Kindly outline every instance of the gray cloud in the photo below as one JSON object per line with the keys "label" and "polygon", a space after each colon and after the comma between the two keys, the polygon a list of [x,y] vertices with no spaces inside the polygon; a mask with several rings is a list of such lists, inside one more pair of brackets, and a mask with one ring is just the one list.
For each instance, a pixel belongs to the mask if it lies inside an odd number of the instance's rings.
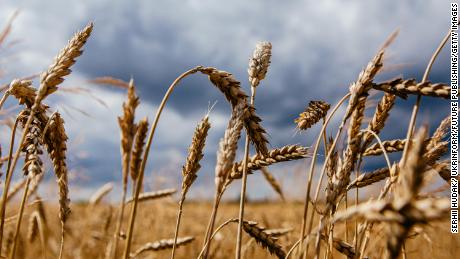
{"label": "gray cloud", "polygon": [[[318,129],[296,135],[292,121],[311,99],[322,99],[334,104],[348,91],[348,87],[394,29],[400,28],[400,35],[388,50],[386,61],[388,71],[378,77],[383,80],[399,75],[420,79],[427,61],[448,28],[449,22],[445,17],[449,7],[434,0],[421,3],[417,1],[291,1],[282,3],[278,1],[170,1],[14,1],[0,2],[1,17],[7,17],[18,7],[22,11],[14,25],[12,39],[20,39],[21,43],[9,51],[16,61],[5,65],[9,73],[4,79],[33,74],[46,68],[54,56],[74,31],[89,21],[95,21],[95,30],[85,49],[85,53],[78,61],[68,84],[81,84],[87,79],[107,75],[125,79],[134,78],[141,94],[143,105],[142,115],[152,115],[170,82],[183,71],[196,65],[214,66],[232,72],[247,90],[247,62],[256,41],[269,40],[273,45],[273,56],[269,74],[259,90],[256,102],[258,112],[264,119],[264,125],[270,133],[270,141],[274,147],[290,143],[312,144]],[[159,137],[153,145],[150,169],[158,171],[167,164],[177,179],[195,123],[206,111],[209,102],[219,101],[213,113],[219,125],[213,129],[209,140],[203,174],[212,176],[217,142],[222,135],[228,111],[228,104],[203,76],[195,75],[183,81],[167,105],[171,119],[165,116],[160,124]],[[74,159],[73,163],[86,167],[86,172],[100,184],[118,177],[119,163],[118,131],[116,121],[124,97],[122,91],[96,88],[97,95],[104,100],[108,99],[109,109],[95,105],[93,101],[81,97],[63,96],[55,99],[64,106],[69,104],[94,113],[94,118],[89,118],[73,113],[74,118],[66,117],[71,137],[84,136],[83,144],[75,145],[74,151],[86,150],[88,158]],[[384,138],[403,137],[413,100],[399,101],[383,134]],[[419,121],[435,124],[448,114],[448,107],[444,102],[424,97]],[[448,83],[448,53],[444,50],[433,69],[430,79]],[[212,177],[205,176],[198,184],[212,184]],[[369,167],[380,166],[382,161],[369,162]],[[401,69],[391,70],[392,66],[401,65]]]}

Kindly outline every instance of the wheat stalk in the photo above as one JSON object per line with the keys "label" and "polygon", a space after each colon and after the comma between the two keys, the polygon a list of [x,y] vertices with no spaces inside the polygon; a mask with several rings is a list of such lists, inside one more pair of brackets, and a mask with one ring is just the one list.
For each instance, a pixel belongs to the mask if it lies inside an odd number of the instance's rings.
{"label": "wheat stalk", "polygon": [[[172,195],[177,192],[177,191],[178,190],[170,188],[172,189],[165,189],[157,191],[149,192],[145,192],[139,195],[138,200],[137,198],[138,202],[140,202],[154,200],[161,198],[167,197]],[[130,203],[134,201],[134,197],[133,197],[126,200],[126,204]]]}
{"label": "wheat stalk", "polygon": [[225,183],[227,182],[230,177],[232,168],[235,158],[239,140],[243,126],[244,103],[241,103],[234,108],[226,130],[224,134],[224,138],[220,139],[219,148],[217,152],[217,160],[215,170],[215,183],[216,189],[212,213],[209,221],[204,240],[204,244],[207,244],[204,253],[205,259],[207,256],[211,242],[210,238],[214,228],[214,225],[218,207],[223,193],[226,187]]}
{"label": "wheat stalk", "polygon": [[182,184],[181,197],[179,202],[179,206],[175,230],[174,243],[172,251],[171,258],[174,259],[175,255],[175,251],[177,238],[179,231],[183,205],[187,193],[192,184],[196,180],[198,171],[201,167],[200,162],[204,155],[203,152],[208,132],[211,126],[209,121],[208,113],[200,122],[195,129],[191,144],[188,151],[188,155],[184,166],[182,170],[182,178],[183,176]]}
{"label": "wheat stalk", "polygon": [[91,197],[90,196],[89,203],[90,205],[94,206],[100,203],[100,202],[106,195],[112,191],[113,187],[113,183],[110,182],[105,184],[95,191]]}
{"label": "wheat stalk", "polygon": [[270,173],[266,167],[262,167],[261,170],[262,173],[264,177],[273,189],[280,197],[283,201],[285,200],[281,184],[277,181],[275,177]]}
{"label": "wheat stalk", "polygon": [[[395,140],[391,140],[383,141],[382,143],[386,152],[390,153],[393,152],[398,152],[403,150],[406,140],[398,139],[393,139]],[[383,151],[379,143],[376,143],[369,147],[363,151],[362,156],[376,156],[380,155],[384,152]]]}
{"label": "wheat stalk", "polygon": [[[172,249],[172,248],[174,244],[174,239],[163,239],[158,241],[147,243],[140,247],[140,248],[130,255],[130,257],[136,257],[145,252],[152,251],[158,251],[168,249]],[[177,247],[185,245],[191,242],[196,238],[193,237],[186,237],[182,238],[178,238],[176,244]]]}
{"label": "wheat stalk", "polygon": [[415,79],[411,79],[405,80],[401,78],[396,79],[377,84],[372,84],[372,88],[378,90],[393,94],[404,99],[406,99],[408,95],[415,95],[437,97],[449,99],[451,91],[449,86],[445,84],[439,83],[434,84],[428,81],[420,82],[416,82]]}

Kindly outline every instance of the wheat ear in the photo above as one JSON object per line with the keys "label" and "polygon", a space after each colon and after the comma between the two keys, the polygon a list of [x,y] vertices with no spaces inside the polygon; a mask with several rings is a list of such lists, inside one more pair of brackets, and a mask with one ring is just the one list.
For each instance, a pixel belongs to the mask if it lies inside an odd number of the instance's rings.
{"label": "wheat ear", "polygon": [[330,105],[327,103],[323,101],[310,101],[310,102],[304,112],[300,113],[298,118],[295,119],[295,123],[297,124],[297,128],[301,130],[305,130],[311,127],[326,116],[329,109],[330,109]]}
{"label": "wheat ear", "polygon": [[174,242],[172,251],[171,258],[174,259],[175,255],[176,243],[179,231],[181,219],[183,204],[185,200],[186,195],[189,189],[197,177],[198,172],[201,167],[200,162],[204,155],[203,153],[208,132],[211,126],[208,115],[206,115],[200,122],[195,129],[191,144],[188,151],[188,155],[184,167],[183,165],[182,174],[183,179],[182,182],[182,186],[181,197],[179,202],[179,206],[175,229]]}

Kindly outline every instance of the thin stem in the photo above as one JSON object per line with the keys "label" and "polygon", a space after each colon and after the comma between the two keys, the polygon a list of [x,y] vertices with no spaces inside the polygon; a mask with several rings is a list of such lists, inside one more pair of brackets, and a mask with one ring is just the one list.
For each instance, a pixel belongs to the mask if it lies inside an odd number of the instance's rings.
{"label": "thin stem", "polygon": [[237,219],[229,219],[220,225],[212,234],[210,238],[204,245],[202,249],[197,257],[198,258],[202,258],[203,254],[207,248],[209,244],[209,243],[220,230],[227,225],[232,222],[236,222],[239,220]]}
{"label": "thin stem", "polygon": [[21,201],[19,213],[17,220],[14,236],[14,240],[13,241],[11,254],[9,258],[12,259],[14,259],[16,251],[17,243],[18,238],[21,224],[24,210],[26,201],[31,178],[30,176],[26,176],[28,177],[27,180],[25,187],[23,196]]}
{"label": "thin stem", "polygon": [[59,255],[59,259],[62,259],[63,256],[65,235],[65,223],[63,222],[61,222],[61,237],[60,246]]}
{"label": "thin stem", "polygon": [[11,164],[11,160],[14,146],[16,131],[19,120],[19,116],[16,117],[12,131],[10,140],[9,155],[8,153],[7,171],[6,178],[3,190],[1,205],[0,214],[0,248],[2,245],[3,236],[4,222],[6,209],[6,205],[8,196],[8,190],[10,186],[12,177],[12,173],[10,173]]}
{"label": "thin stem", "polygon": [[[120,211],[118,217],[118,219],[115,232],[114,235],[113,247],[111,249],[112,258],[115,259],[117,258],[117,254],[119,238],[119,232],[120,234],[123,219],[125,207],[125,205],[127,190],[126,186],[124,186],[123,189],[121,202],[120,207]],[[135,185],[136,184],[133,184],[133,188]]]}
{"label": "thin stem", "polygon": [[0,100],[0,110],[1,110],[3,106],[10,94],[11,93],[7,90],[4,94]]}
{"label": "thin stem", "polygon": [[136,184],[135,194],[133,204],[131,211],[128,230],[126,241],[126,245],[123,258],[128,259],[130,251],[132,238],[133,236],[134,223],[137,211],[138,199],[142,186],[146,164],[149,153],[150,148],[154,135],[160,116],[169,97],[179,82],[184,78],[192,74],[197,72],[202,67],[197,67],[187,71],[174,80],[168,89],[158,109],[155,117],[154,122],[150,131],[149,136],[144,153],[138,177]]}
{"label": "thin stem", "polygon": [[[243,165],[243,170],[241,190],[240,199],[239,216],[237,237],[237,241],[235,257],[236,259],[240,259],[241,257],[242,234],[243,228],[244,209],[246,197],[247,175],[247,168],[249,153],[249,135],[246,131],[245,147]],[[254,106],[255,94],[255,87],[252,87],[250,103],[251,103],[251,106]]]}
{"label": "thin stem", "polygon": [[[315,168],[316,158],[318,152],[319,146],[320,140],[321,142],[322,133],[326,128],[329,122],[335,113],[345,100],[349,98],[351,94],[349,93],[343,97],[334,108],[327,118],[326,121],[322,127],[321,132],[317,139],[312,157],[312,160],[310,165],[309,174],[307,182],[307,187],[305,201],[304,209],[301,228],[301,232],[300,239],[302,240],[305,235],[306,219],[307,219],[310,196],[312,177]],[[330,149],[326,158],[325,165],[329,156],[331,156],[332,152],[334,149],[336,141],[334,141]],[[303,242],[301,242],[299,250],[300,252],[303,251]],[[321,173],[320,179],[324,178],[324,169]],[[310,221],[308,232],[310,232],[312,223]],[[312,211],[311,221],[312,221],[314,211]],[[339,130],[338,134],[341,131]]]}
{"label": "thin stem", "polygon": [[225,188],[219,193],[218,193],[216,189],[216,193],[213,208],[210,220],[208,224],[204,242],[207,246],[205,248],[204,257],[202,258],[207,258],[209,251],[209,250],[211,243],[211,234],[213,231],[218,208],[220,203],[221,198],[225,190]]}
{"label": "thin stem", "polygon": [[181,219],[183,207],[183,204],[185,200],[185,193],[183,193],[179,202],[179,208],[177,217],[175,230],[174,241],[172,250],[171,259],[174,259],[175,255],[176,245]]}

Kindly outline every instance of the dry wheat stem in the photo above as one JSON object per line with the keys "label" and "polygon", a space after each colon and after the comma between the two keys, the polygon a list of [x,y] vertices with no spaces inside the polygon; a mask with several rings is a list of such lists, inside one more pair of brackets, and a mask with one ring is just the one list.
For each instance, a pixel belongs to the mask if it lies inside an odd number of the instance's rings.
{"label": "dry wheat stem", "polygon": [[8,191],[11,181],[12,177],[12,173],[10,169],[11,167],[11,160],[14,146],[16,131],[19,121],[21,114],[19,114],[16,118],[13,126],[11,135],[10,140],[9,152],[8,156],[6,180],[5,181],[2,196],[0,216],[1,217],[0,222],[0,248],[2,245],[5,216]]}
{"label": "dry wheat stem", "polygon": [[[364,114],[365,103],[367,98],[367,94],[371,87],[372,81],[376,74],[380,71],[383,66],[384,49],[381,49],[374,58],[370,61],[365,69],[360,73],[356,82],[352,83],[349,89],[351,95],[345,116],[339,129],[340,131],[342,126],[351,115],[352,117],[348,133],[348,144],[346,149],[344,162],[340,170],[337,175],[337,183],[335,183],[330,191],[328,188],[326,213],[330,211],[334,213],[335,202],[343,192],[350,180],[350,173],[353,169],[362,136],[359,131]],[[318,232],[315,243],[316,249],[316,259],[319,255],[320,249],[320,237]],[[325,217],[323,215],[320,220],[320,230],[322,225]],[[325,164],[322,169],[325,170]],[[306,254],[305,252],[304,257],[305,259]],[[327,160],[329,156],[325,159]]]}
{"label": "dry wheat stem", "polygon": [[8,258],[10,259],[14,259],[15,257],[16,250],[18,241],[18,238],[20,234],[20,228],[22,220],[24,210],[28,191],[30,182],[31,181],[31,177],[27,177],[26,185],[25,186],[23,196],[21,202],[19,211],[17,219],[13,242],[12,245],[11,253]]}
{"label": "dry wheat stem", "polygon": [[277,181],[275,177],[270,173],[266,167],[262,167],[261,170],[264,177],[276,193],[280,196],[281,200],[285,200],[281,184]]}
{"label": "dry wheat stem", "polygon": [[[146,201],[155,200],[161,198],[168,197],[172,195],[177,192],[177,190],[172,188],[168,189],[165,189],[157,191],[149,192],[145,192],[140,194],[137,199],[138,202],[142,202]],[[126,201],[126,204],[131,203],[134,201],[134,197],[132,197]]]}
{"label": "dry wheat stem", "polygon": [[99,204],[102,199],[109,193],[112,191],[113,187],[113,183],[110,182],[105,184],[98,189],[94,193],[90,198],[89,200],[89,204],[93,206]]}
{"label": "dry wheat stem", "polygon": [[[299,251],[302,252],[303,250],[303,242],[302,241],[305,235],[305,230],[309,204],[310,198],[310,194],[312,178],[314,171],[316,160],[317,155],[322,136],[322,135],[331,119],[340,106],[344,103],[344,101],[348,99],[352,94],[348,93],[339,101],[333,109],[331,113],[327,116],[326,120],[321,129],[320,133],[317,138],[312,156],[312,160],[310,163],[310,167],[307,182],[307,187],[303,214],[301,228],[301,233],[299,239],[300,244]],[[328,163],[328,159],[331,155],[335,147],[336,142],[340,134],[343,127],[343,122],[341,126],[340,126],[335,139],[329,150],[324,163]],[[322,170],[320,178],[324,177],[324,170]],[[310,232],[312,223],[310,223],[308,233]]]}
{"label": "dry wheat stem", "polygon": [[[134,253],[130,254],[131,259],[132,258],[136,257],[142,253],[149,251],[158,251],[172,248],[174,241],[173,239],[163,239],[158,241],[147,243],[142,246],[137,250]],[[185,245],[191,242],[196,238],[193,237],[187,237],[183,238],[179,238],[176,245],[179,246]]]}
{"label": "dry wheat stem", "polygon": [[[207,243],[211,235],[213,230],[218,207],[221,198],[227,186],[226,183],[230,179],[231,171],[235,158],[239,140],[243,126],[243,116],[245,104],[241,102],[234,108],[226,130],[224,134],[224,138],[220,140],[217,156],[217,160],[215,170],[215,185],[216,187],[214,204],[212,214],[207,229],[204,243]],[[210,245],[210,240],[209,245],[205,250],[204,257],[206,258],[208,254]]]}
{"label": "dry wheat stem", "polygon": [[396,79],[377,84],[372,84],[372,88],[378,90],[388,93],[396,95],[402,98],[406,99],[408,94],[425,96],[438,97],[446,99],[450,99],[450,88],[448,85],[440,83],[433,83],[426,81],[419,83],[412,79],[405,80],[401,78]]}
{"label": "dry wheat stem", "polygon": [[138,178],[136,182],[134,194],[134,202],[131,210],[125,249],[123,258],[128,259],[129,257],[132,238],[133,237],[134,223],[136,215],[138,201],[137,200],[141,191],[145,168],[150,148],[154,135],[160,116],[169,97],[174,89],[181,80],[191,74],[198,72],[201,67],[196,67],[185,72],[178,77],[174,81],[170,86],[164,96],[162,101],[159,106],[152,126],[149,135],[142,160]]}

